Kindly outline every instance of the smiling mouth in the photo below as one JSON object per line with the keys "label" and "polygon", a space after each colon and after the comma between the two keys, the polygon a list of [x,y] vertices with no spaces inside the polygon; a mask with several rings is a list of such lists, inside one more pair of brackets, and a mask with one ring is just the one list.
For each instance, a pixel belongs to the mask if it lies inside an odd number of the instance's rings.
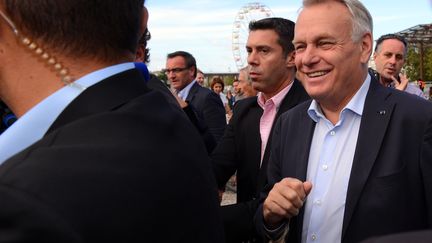
{"label": "smiling mouth", "polygon": [[310,78],[314,78],[326,75],[326,74],[330,72],[328,71],[315,71],[317,72],[306,73],[306,75]]}

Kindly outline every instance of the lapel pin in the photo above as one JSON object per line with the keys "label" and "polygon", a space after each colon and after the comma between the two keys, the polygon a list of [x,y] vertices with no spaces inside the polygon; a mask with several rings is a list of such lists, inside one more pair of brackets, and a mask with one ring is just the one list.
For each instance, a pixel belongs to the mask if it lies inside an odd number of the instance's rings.
{"label": "lapel pin", "polygon": [[381,115],[385,115],[386,113],[386,111],[384,110],[378,111],[378,114]]}

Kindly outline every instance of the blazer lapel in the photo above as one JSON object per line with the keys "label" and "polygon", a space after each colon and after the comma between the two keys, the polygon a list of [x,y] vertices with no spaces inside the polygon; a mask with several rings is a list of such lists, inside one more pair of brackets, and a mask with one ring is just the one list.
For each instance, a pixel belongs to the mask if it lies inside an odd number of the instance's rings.
{"label": "blazer lapel", "polygon": [[372,78],[368,94],[365,101],[363,113],[352,168],[349,181],[345,207],[342,235],[342,242],[360,196],[379,152],[394,108],[394,103],[386,101],[387,97],[392,94],[388,89],[381,86],[376,80]]}
{"label": "blazer lapel", "polygon": [[111,110],[122,105],[135,98],[149,91],[144,80],[138,70],[134,69],[131,69],[115,75],[103,80],[87,89],[68,105],[65,109],[50,127],[46,134],[48,134],[58,128],[68,123],[81,118],[100,112]]}
{"label": "blazer lapel", "polygon": [[[297,135],[295,139],[296,147],[298,150],[296,154],[298,154],[298,159],[296,155],[294,158],[298,160],[295,173],[295,178],[296,178],[302,181],[306,181],[307,173],[308,162],[312,140],[316,123],[310,118],[307,112],[311,102],[308,102],[309,104],[303,112],[301,118],[300,123],[303,124],[304,129],[297,131]],[[296,228],[296,234],[301,240],[303,225],[304,211],[305,207],[302,207],[297,218],[296,225],[295,230]]]}
{"label": "blazer lapel", "polygon": [[[258,189],[263,188],[267,182],[266,177],[267,179],[267,166],[270,155],[270,151],[274,126],[274,125],[281,114],[287,111],[307,99],[306,92],[298,80],[294,79],[293,84],[290,90],[286,95],[282,101],[278,110],[272,126],[271,130],[263,157],[263,161],[261,167],[259,171],[258,182]],[[262,116],[262,111],[261,114]],[[258,123],[259,125],[259,120]]]}
{"label": "blazer lapel", "polygon": [[263,113],[262,108],[258,105],[256,97],[254,101],[248,110],[248,119],[244,119],[245,122],[241,124],[245,128],[244,131],[248,131],[247,134],[247,138],[250,142],[249,141],[250,148],[255,148],[250,150],[250,155],[248,163],[245,163],[252,175],[259,175],[254,180],[256,184],[256,195],[258,196],[261,190],[265,185],[266,181],[265,178],[265,174],[262,168],[264,167],[264,161],[260,168],[261,158],[261,139],[259,123],[260,125],[260,119]]}
{"label": "blazer lapel", "polygon": [[[307,112],[308,105],[302,114],[301,122],[303,125],[304,129],[296,132],[297,136],[295,138],[298,150],[297,155],[298,153],[298,160],[296,168],[296,172],[295,175],[297,179],[304,181],[306,180],[307,172],[308,161],[309,157],[311,144],[316,123],[310,118]],[[312,102],[308,102],[309,104]]]}
{"label": "blazer lapel", "polygon": [[199,84],[195,82],[191,88],[186,99],[186,101],[190,103],[191,102],[192,102],[194,98],[196,93],[198,92],[199,88]]}

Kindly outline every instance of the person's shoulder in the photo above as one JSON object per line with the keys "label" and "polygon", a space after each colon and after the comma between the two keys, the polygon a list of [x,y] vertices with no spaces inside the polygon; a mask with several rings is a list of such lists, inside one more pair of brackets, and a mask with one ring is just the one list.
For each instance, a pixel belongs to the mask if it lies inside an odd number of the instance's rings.
{"label": "person's shoulder", "polygon": [[218,95],[214,92],[208,88],[204,87],[203,87],[197,83],[195,83],[191,88],[189,92],[192,93],[194,93],[194,95],[204,99],[208,97],[213,97],[211,98],[218,97],[219,99],[219,95]]}
{"label": "person's shoulder", "polygon": [[257,100],[257,96],[254,96],[250,97],[244,98],[240,100],[239,100],[234,103],[234,108],[233,106],[234,111],[239,110],[243,110],[252,106],[258,105]]}
{"label": "person's shoulder", "polygon": [[431,109],[432,107],[432,102],[429,101],[415,94],[409,93],[404,91],[400,91],[396,89],[388,88],[389,92],[390,91],[391,95],[388,96],[388,100],[392,101],[399,105],[400,106],[405,107],[408,109]]}
{"label": "person's shoulder", "polygon": [[198,89],[197,93],[196,91],[196,96],[203,100],[205,104],[206,103],[218,103],[222,104],[222,101],[221,96],[209,89],[201,86]]}
{"label": "person's shoulder", "polygon": [[432,102],[425,99],[419,96],[402,91],[392,88],[384,88],[385,92],[379,93],[383,97],[376,99],[377,98],[368,97],[372,99],[369,101],[367,96],[364,110],[368,113],[372,113],[376,112],[378,106],[388,107],[392,109],[392,117],[397,117],[402,118],[407,121],[414,121],[418,124],[423,123],[429,123],[432,119]]}
{"label": "person's shoulder", "polygon": [[[169,104],[163,96],[158,91],[151,91],[112,110],[99,112],[71,121],[48,134],[21,154],[19,158],[13,159],[13,163],[22,163],[19,161],[28,161],[24,163],[30,166],[34,163],[41,164],[52,164],[55,168],[60,160],[70,166],[78,159],[82,162],[92,163],[98,161],[121,161],[134,158],[149,158],[154,161],[158,161],[156,154],[163,153],[164,148],[176,148],[178,155],[199,154],[199,146],[203,147],[201,153],[206,156],[206,151],[198,133],[181,109]],[[165,155],[166,161],[175,161],[175,155]],[[193,146],[195,150],[188,149],[187,146]]]}
{"label": "person's shoulder", "polygon": [[255,96],[252,97],[248,97],[235,102],[233,108],[233,115],[231,119],[233,121],[238,121],[244,119],[244,118],[252,109],[260,107],[259,106],[257,102],[257,97]]}
{"label": "person's shoulder", "polygon": [[281,116],[285,117],[299,114],[303,114],[307,112],[308,109],[311,104],[312,100],[310,99],[306,99],[304,100],[292,108],[282,114]]}
{"label": "person's shoulder", "polygon": [[197,87],[197,91],[198,89],[197,93],[201,95],[206,96],[216,94],[214,95],[218,96],[216,93],[209,89],[210,88],[203,87],[197,84],[195,84]]}
{"label": "person's shoulder", "polygon": [[[184,113],[179,107],[169,103],[162,93],[154,90],[151,90],[146,93],[127,101],[115,108],[108,110],[97,112],[84,117],[73,120],[61,128],[56,138],[64,137],[66,139],[69,137],[80,136],[80,140],[96,141],[100,139],[103,145],[104,139],[109,140],[108,137],[133,141],[134,140],[151,141],[151,137],[156,135],[161,137],[164,136],[170,137],[169,132],[177,133],[177,130],[181,130],[185,133],[195,131]],[[180,127],[184,127],[184,129],[175,129]],[[79,130],[85,131],[77,134]]]}
{"label": "person's shoulder", "polygon": [[425,96],[422,90],[416,85],[412,83],[408,83],[406,89],[404,90],[408,93],[410,93],[423,98],[425,99]]}

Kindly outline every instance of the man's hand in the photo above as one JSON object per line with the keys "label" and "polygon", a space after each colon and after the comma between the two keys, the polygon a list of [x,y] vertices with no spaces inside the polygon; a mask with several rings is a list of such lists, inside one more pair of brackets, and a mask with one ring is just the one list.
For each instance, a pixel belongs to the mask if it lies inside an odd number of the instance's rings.
{"label": "man's hand", "polygon": [[186,107],[187,105],[188,107],[188,103],[181,99],[176,92],[172,89],[170,89],[171,92],[176,99],[178,103],[182,109]]}
{"label": "man's hand", "polygon": [[297,215],[298,215],[300,209],[303,205],[307,195],[309,194],[312,188],[312,184],[307,181],[302,183],[300,180],[292,178],[285,178],[279,182],[275,184],[271,191],[269,192],[268,196],[264,202],[263,207],[263,214],[266,225],[274,228],[280,225],[281,222],[285,219],[289,219]]}
{"label": "man's hand", "polygon": [[393,76],[391,77],[395,85],[395,88],[401,91],[404,91],[406,88],[409,81],[405,74],[399,73],[400,81],[400,82]]}

